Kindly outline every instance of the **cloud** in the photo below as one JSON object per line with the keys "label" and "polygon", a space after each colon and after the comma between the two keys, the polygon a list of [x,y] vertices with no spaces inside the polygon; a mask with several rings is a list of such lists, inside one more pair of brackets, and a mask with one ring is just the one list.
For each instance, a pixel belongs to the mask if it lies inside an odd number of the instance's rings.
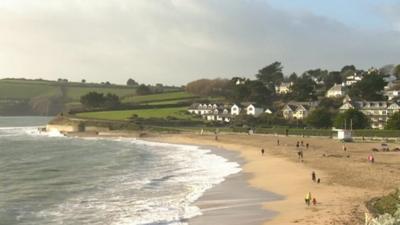
{"label": "cloud", "polygon": [[355,64],[361,67],[378,66],[394,62],[400,58],[400,42],[397,31],[389,31],[373,32],[351,28],[336,21],[309,13],[292,14],[271,7],[263,0],[134,0],[45,0],[41,1],[21,0],[3,0],[0,4],[0,32],[5,35],[0,35],[0,75],[5,76],[26,76],[56,79],[62,77],[78,80],[85,78],[90,81],[109,81],[123,83],[130,77],[142,82],[151,83],[162,82],[172,84],[182,84],[201,77],[217,77],[246,76],[251,77],[262,67],[277,60],[284,63],[287,74],[293,71],[301,72],[306,69],[320,67],[334,69],[346,64]]}

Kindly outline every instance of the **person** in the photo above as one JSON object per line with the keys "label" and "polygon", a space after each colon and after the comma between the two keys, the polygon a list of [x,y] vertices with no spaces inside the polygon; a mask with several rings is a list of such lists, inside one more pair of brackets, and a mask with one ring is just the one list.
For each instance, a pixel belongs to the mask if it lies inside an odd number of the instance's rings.
{"label": "person", "polygon": [[309,207],[310,205],[311,200],[312,196],[311,198],[311,194],[312,193],[308,192],[305,197],[305,202]]}
{"label": "person", "polygon": [[368,161],[372,163],[374,163],[374,157],[371,155],[368,156]]}
{"label": "person", "polygon": [[297,140],[296,147],[297,148],[299,148],[299,142]]}
{"label": "person", "polygon": [[204,134],[204,130],[202,129],[201,128],[200,135],[203,135]]}
{"label": "person", "polygon": [[287,128],[285,131],[285,135],[288,136],[289,130]]}
{"label": "person", "polygon": [[218,130],[217,128],[214,132],[215,136],[215,140],[218,141]]}
{"label": "person", "polygon": [[373,163],[374,163],[374,156],[372,155],[370,155],[370,162]]}
{"label": "person", "polygon": [[312,171],[312,181],[315,182],[316,182],[316,175],[315,171]]}
{"label": "person", "polygon": [[317,184],[321,183],[320,182],[320,178],[317,179]]}
{"label": "person", "polygon": [[301,159],[301,151],[298,151],[297,155],[298,153],[298,159]]}
{"label": "person", "polygon": [[313,198],[312,203],[314,206],[318,203],[317,202],[316,198]]}
{"label": "person", "polygon": [[310,148],[309,147],[309,143],[306,143],[306,149]]}
{"label": "person", "polygon": [[279,147],[280,143],[280,140],[278,138],[277,140],[277,144]]}
{"label": "person", "polygon": [[347,148],[344,144],[343,146],[343,151],[346,152],[347,150]]}
{"label": "person", "polygon": [[262,157],[264,155],[265,151],[262,147],[261,151]]}

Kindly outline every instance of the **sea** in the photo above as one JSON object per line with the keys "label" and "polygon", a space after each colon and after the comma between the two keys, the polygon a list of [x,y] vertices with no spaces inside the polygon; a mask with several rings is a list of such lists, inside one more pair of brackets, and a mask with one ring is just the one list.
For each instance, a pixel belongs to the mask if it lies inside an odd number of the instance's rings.
{"label": "sea", "polygon": [[240,171],[240,165],[215,154],[210,150],[195,146],[158,143],[126,138],[77,138],[65,137],[58,133],[41,133],[38,128],[43,126],[52,118],[44,117],[0,117],[0,225],[55,225],[59,224],[84,225],[90,224],[99,225],[184,225],[191,218],[202,214],[194,202],[207,190],[224,181],[227,177]]}

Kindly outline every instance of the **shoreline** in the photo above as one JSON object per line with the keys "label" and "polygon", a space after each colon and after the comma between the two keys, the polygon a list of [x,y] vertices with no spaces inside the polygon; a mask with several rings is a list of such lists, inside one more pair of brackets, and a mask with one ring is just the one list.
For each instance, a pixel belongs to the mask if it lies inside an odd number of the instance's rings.
{"label": "shoreline", "polygon": [[[262,205],[266,202],[274,201],[281,198],[273,193],[257,189],[248,185],[247,181],[251,175],[243,171],[243,168],[240,172],[226,177],[224,182],[220,183],[205,192],[194,204],[201,209],[202,215],[197,216],[189,219],[187,224],[191,225],[218,224],[245,225],[257,225],[261,224],[265,221],[271,220],[277,213],[270,210],[263,210]],[[211,150],[211,153],[222,157],[230,161],[237,162],[242,169],[245,162],[238,153],[224,149],[220,149],[210,146],[199,146],[202,148]]]}

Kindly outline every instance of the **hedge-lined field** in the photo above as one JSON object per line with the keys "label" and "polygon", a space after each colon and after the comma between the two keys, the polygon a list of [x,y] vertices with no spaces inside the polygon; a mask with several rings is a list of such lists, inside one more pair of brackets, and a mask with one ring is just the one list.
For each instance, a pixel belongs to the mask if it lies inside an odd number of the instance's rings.
{"label": "hedge-lined field", "polygon": [[125,110],[113,111],[90,112],[84,113],[78,113],[76,116],[83,118],[93,119],[112,120],[118,120],[120,121],[127,120],[134,115],[136,115],[141,118],[161,118],[174,117],[180,119],[191,119],[193,116],[186,114],[186,107],[174,107],[170,108],[150,109]]}
{"label": "hedge-lined field", "polygon": [[182,100],[195,98],[196,96],[193,95],[189,93],[180,91],[181,92],[168,92],[164,93],[147,95],[137,96],[132,96],[124,98],[123,97],[123,102],[148,103],[155,102],[161,103],[160,104],[165,101],[182,101]]}

